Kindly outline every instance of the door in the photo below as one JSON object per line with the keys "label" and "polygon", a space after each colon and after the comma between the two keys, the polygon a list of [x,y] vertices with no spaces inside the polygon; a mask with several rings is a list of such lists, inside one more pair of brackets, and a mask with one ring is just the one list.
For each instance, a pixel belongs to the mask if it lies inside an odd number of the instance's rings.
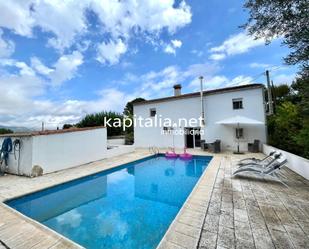
{"label": "door", "polygon": [[189,127],[191,128],[185,128],[185,144],[187,148],[191,148],[200,147],[200,139],[201,141],[200,132],[200,128],[193,128]]}
{"label": "door", "polygon": [[194,136],[192,134],[192,128],[185,128],[186,143],[185,143],[187,148],[194,148]]}
{"label": "door", "polygon": [[194,128],[194,143],[195,147],[201,147],[201,143],[200,142],[201,138],[200,133],[200,128]]}

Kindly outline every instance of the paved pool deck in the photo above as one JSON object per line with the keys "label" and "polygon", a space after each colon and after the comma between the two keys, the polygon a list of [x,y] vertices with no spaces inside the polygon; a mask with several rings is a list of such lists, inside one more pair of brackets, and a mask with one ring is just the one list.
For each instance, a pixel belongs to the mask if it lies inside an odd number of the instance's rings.
{"label": "paved pool deck", "polygon": [[[309,242],[309,181],[285,167],[280,171],[280,177],[289,187],[285,186],[281,183],[247,174],[240,177],[232,177],[232,173],[238,160],[244,157],[250,157],[252,154],[240,155],[235,155],[228,153],[216,154],[165,235],[158,247],[162,249],[203,248],[280,248],[308,248]],[[38,223],[22,215],[3,204],[3,201],[91,174],[142,158],[149,155],[148,150],[137,150],[136,152],[84,165],[35,178],[31,178],[8,175],[0,177],[0,248],[24,249],[31,248],[83,248],[78,245]],[[192,154],[211,155],[199,150],[193,150]],[[256,157],[263,157],[263,154],[255,154]]]}

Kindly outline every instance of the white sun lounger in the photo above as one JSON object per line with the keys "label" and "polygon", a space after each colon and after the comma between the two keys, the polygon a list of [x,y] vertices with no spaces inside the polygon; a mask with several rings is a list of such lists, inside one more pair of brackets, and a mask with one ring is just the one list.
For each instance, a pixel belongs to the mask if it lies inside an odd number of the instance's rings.
{"label": "white sun lounger", "polygon": [[268,167],[275,162],[276,162],[276,160],[280,159],[280,158],[282,154],[280,153],[279,153],[271,156],[264,160],[262,160],[259,162],[252,162],[240,164],[238,164],[239,168],[248,167],[259,167],[266,168]]}
{"label": "white sun lounger", "polygon": [[238,162],[238,165],[241,165],[251,163],[260,163],[269,159],[277,152],[275,151],[273,151],[269,153],[270,154],[265,157],[261,159],[255,158],[247,158],[243,159]]}
{"label": "white sun lounger", "polygon": [[239,174],[242,173],[249,173],[247,172],[258,174],[262,176],[270,176],[274,178],[282,183],[286,186],[287,186],[286,184],[282,182],[276,173],[279,170],[287,163],[287,159],[284,160],[280,162],[278,161],[277,160],[266,167],[258,166],[254,166],[242,167],[237,170],[233,173],[234,176]]}

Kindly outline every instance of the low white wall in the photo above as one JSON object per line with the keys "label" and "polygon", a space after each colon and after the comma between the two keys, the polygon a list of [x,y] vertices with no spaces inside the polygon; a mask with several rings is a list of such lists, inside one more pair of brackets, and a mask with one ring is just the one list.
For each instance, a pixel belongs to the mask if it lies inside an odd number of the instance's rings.
{"label": "low white wall", "polygon": [[33,137],[32,160],[32,166],[37,165],[43,168],[43,174],[48,173],[69,168],[105,158],[107,153],[107,135],[106,128],[101,128],[99,129],[94,129],[88,130],[56,134],[42,135]]}
{"label": "low white wall", "polygon": [[125,139],[123,138],[108,138],[107,140],[107,144],[110,145],[124,145],[125,143]]}
{"label": "low white wall", "polygon": [[135,146],[133,145],[120,145],[118,146],[113,147],[115,148],[108,149],[106,154],[106,158],[108,158],[121,155],[124,154],[134,152],[135,148]]}
{"label": "low white wall", "polygon": [[[131,145],[108,144],[111,149],[107,149],[107,133],[106,128],[99,128],[97,129],[93,129],[61,133],[61,132],[52,134],[42,135],[28,135],[12,137],[12,140],[19,139],[21,140],[21,146],[20,155],[16,151],[16,160],[12,151],[9,156],[7,172],[20,175],[31,176],[33,166],[38,165],[43,169],[43,174],[49,173],[96,161],[132,152],[135,150],[135,146]],[[5,137],[0,137],[0,146],[1,146]],[[119,141],[121,139],[115,139]],[[4,169],[4,164],[2,168]]]}
{"label": "low white wall", "polygon": [[309,160],[296,155],[279,149],[271,146],[269,145],[263,144],[263,153],[265,154],[269,154],[270,152],[275,150],[276,151],[281,152],[284,157],[288,160],[288,162],[287,166],[292,170],[299,174],[305,178],[309,180]]}

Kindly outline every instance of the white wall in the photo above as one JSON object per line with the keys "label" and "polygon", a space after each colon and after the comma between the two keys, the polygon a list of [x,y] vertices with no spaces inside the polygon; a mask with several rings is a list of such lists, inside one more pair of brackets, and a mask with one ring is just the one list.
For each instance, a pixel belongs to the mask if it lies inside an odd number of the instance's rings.
{"label": "white wall", "polygon": [[[100,128],[96,129],[92,129],[70,132],[59,133],[44,135],[31,135],[15,137],[17,135],[12,135],[12,140],[19,139],[21,140],[21,145],[20,158],[18,161],[18,151],[16,154],[16,160],[14,157],[14,152],[10,153],[8,163],[8,173],[31,176],[33,166],[37,165],[43,168],[43,174],[49,173],[73,167],[111,157],[133,152],[135,148],[134,146],[124,145],[116,145],[116,147],[107,150],[107,133],[106,128]],[[5,137],[0,137],[0,146],[1,146]]]}
{"label": "white wall", "polygon": [[[235,128],[225,126],[215,123],[218,121],[238,115],[254,119],[265,123],[264,101],[262,88],[252,89],[213,94],[204,96],[204,102],[206,125],[204,129],[205,135],[202,139],[205,139],[208,144],[220,138],[222,144],[222,149],[231,150],[236,150]],[[167,101],[134,106],[134,113],[137,117],[150,118],[149,112],[150,108],[156,108],[157,115],[162,115],[162,118],[170,118],[174,121],[180,118],[200,118],[200,98],[196,96],[191,98],[175,99]],[[164,147],[169,147],[173,145],[173,135],[161,135],[162,127],[149,128],[136,126],[134,130],[135,142],[136,147],[147,147],[151,146]],[[255,139],[259,139],[261,144],[266,142],[266,132],[265,125],[250,127],[243,127],[245,136],[240,145],[241,150],[247,150],[247,143],[251,142]],[[232,98],[243,98],[243,109],[239,110],[233,110]],[[185,140],[184,136],[174,135],[175,147],[179,148],[183,148],[185,144]]]}
{"label": "white wall", "polygon": [[[205,136],[207,142],[211,142],[217,139],[221,139],[221,148],[227,150],[236,150],[237,146],[237,140],[235,136],[235,127],[218,124],[216,122],[238,115],[257,120],[264,123],[266,122],[265,117],[263,94],[263,88],[255,89],[237,91],[205,96],[205,113],[206,119]],[[259,139],[261,141],[261,145],[266,142],[266,130],[265,125],[260,125],[256,126],[240,126],[244,131],[244,138],[240,140],[240,150],[247,151],[247,143],[251,142],[255,139]],[[243,109],[233,110],[232,99],[236,99],[241,97],[243,100]]]}
{"label": "white wall", "polygon": [[106,154],[106,158],[108,158],[121,155],[133,152],[135,150],[135,146],[133,145],[118,145],[118,146],[111,148],[113,149],[108,149]]}
{"label": "white wall", "polygon": [[279,149],[265,144],[263,144],[263,153],[265,154],[269,154],[270,152],[275,150],[276,151],[281,152],[284,157],[288,160],[288,162],[287,166],[292,170],[299,174],[305,178],[309,180],[309,160],[296,155]]}
{"label": "white wall", "polygon": [[110,138],[107,140],[107,144],[110,145],[124,145],[125,143],[125,138]]}
{"label": "white wall", "polygon": [[37,165],[43,168],[43,174],[65,169],[105,158],[107,153],[107,133],[105,128],[98,129],[94,129],[74,132],[35,136],[33,138],[32,161],[32,166]]}
{"label": "white wall", "polygon": [[[150,118],[154,119],[154,117],[150,117],[150,108],[156,108],[157,114],[162,116],[162,119],[166,118],[170,118],[175,123],[180,118],[198,118],[200,115],[200,103],[199,98],[193,97],[195,98],[180,99],[158,103],[139,105],[134,106],[134,113],[137,117],[140,116],[144,118]],[[144,147],[155,146],[163,148],[164,147],[173,147],[173,135],[169,134],[165,135],[161,135],[162,127],[134,127],[134,144],[138,147]],[[183,148],[185,144],[184,137],[179,135],[174,135],[174,139],[175,147],[179,148]],[[185,127],[181,127],[182,129]]]}

